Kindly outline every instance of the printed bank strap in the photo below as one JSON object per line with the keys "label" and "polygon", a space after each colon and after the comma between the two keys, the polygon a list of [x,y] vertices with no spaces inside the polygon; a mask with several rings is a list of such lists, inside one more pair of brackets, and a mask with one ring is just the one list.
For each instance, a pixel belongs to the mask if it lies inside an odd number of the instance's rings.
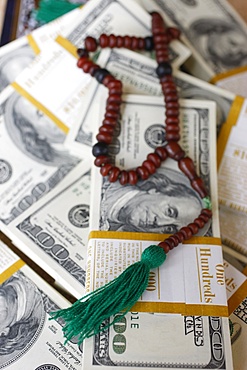
{"label": "printed bank strap", "polygon": [[225,72],[219,74],[212,78],[210,82],[220,87],[230,91],[238,95],[242,96],[247,97],[247,66],[243,66],[241,67],[235,68]]}
{"label": "printed bank strap", "polygon": [[[151,271],[147,288],[132,310],[142,312],[175,313],[186,315],[206,315],[228,316],[225,286],[224,270],[220,240],[216,238],[194,237],[189,243],[179,247],[169,253],[165,262],[162,266]],[[90,235],[88,249],[86,292],[92,291],[104,285],[115,278],[130,265],[140,260],[143,250],[149,246],[163,240],[166,236],[157,234],[93,231]]]}
{"label": "printed bank strap", "polygon": [[35,59],[15,80],[12,85],[17,92],[28,100],[42,112],[47,116],[54,121],[56,125],[66,133],[73,124],[80,116],[80,110],[86,88],[91,79],[91,76],[82,72],[76,65],[77,59],[71,48],[68,51],[61,43],[51,40],[47,44],[47,45],[39,55]]}
{"label": "printed bank strap", "polygon": [[1,241],[0,242],[0,284],[1,284],[9,278],[14,273],[19,270],[19,269],[25,265],[25,263],[15,254]]}
{"label": "printed bank strap", "polygon": [[233,312],[241,303],[247,296],[247,277],[237,269],[229,263],[228,262],[224,260],[225,276],[226,289],[228,304],[229,314],[230,316]]}

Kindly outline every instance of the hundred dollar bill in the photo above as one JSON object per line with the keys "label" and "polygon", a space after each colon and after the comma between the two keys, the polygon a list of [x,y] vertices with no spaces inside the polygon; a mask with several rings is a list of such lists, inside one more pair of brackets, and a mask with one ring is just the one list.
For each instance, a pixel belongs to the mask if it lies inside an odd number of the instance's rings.
{"label": "hundred dollar bill", "polygon": [[185,0],[174,1],[156,0],[141,0],[141,4],[148,10],[157,10],[161,12],[168,24],[177,26],[182,32],[181,38],[188,46],[191,49],[193,57],[185,64],[192,74],[203,79],[208,80],[216,74],[226,71],[233,68],[246,65],[247,61],[247,26],[240,16],[226,0],[208,0],[204,1],[194,0],[189,1]]}
{"label": "hundred dollar bill", "polygon": [[[161,87],[155,70],[157,66],[156,62],[149,58],[129,50],[103,50],[100,54],[97,63],[109,70],[115,77],[123,82],[123,89],[125,93],[135,94],[152,95],[158,96],[162,94]],[[178,88],[179,98],[209,100],[214,100],[217,104],[217,131],[218,133],[226,120],[231,107],[238,105],[234,94],[199,79],[177,70],[175,70],[173,74],[175,82]],[[81,111],[81,120],[78,120],[71,128],[66,139],[66,143],[70,148],[79,153],[87,147],[91,146],[93,138],[93,121],[92,117],[94,114],[95,100],[102,99],[101,95],[106,89],[93,80],[84,100],[84,105]]]}
{"label": "hundred dollar bill", "polygon": [[17,370],[21,369],[30,370],[43,370],[47,369],[58,370],[67,369],[74,370],[78,370],[82,368],[82,349],[77,344],[76,337],[65,346],[62,329],[63,321],[49,321],[50,316],[49,312],[66,307],[70,304],[39,276],[31,269],[0,240],[0,330],[1,334],[0,339],[0,369],[5,369]]}
{"label": "hundred dollar bill", "polygon": [[[85,369],[92,370],[103,366],[105,370],[144,369],[200,369],[232,369],[231,348],[229,337],[229,324],[227,318],[196,316],[186,316],[145,313],[130,312],[119,322],[92,338],[85,340],[83,359],[83,365]],[[106,321],[104,325],[110,324]]]}
{"label": "hundred dollar bill", "polygon": [[31,33],[25,36],[23,36],[5,45],[0,48],[0,91],[1,91],[12,82],[13,82],[22,70],[29,65],[29,64],[43,48],[49,40],[54,39],[76,19],[78,15],[79,9],[76,9],[63,16],[45,25],[38,28]]}
{"label": "hundred dollar bill", "polygon": [[[65,37],[73,44],[77,47],[83,47],[85,37],[89,35],[93,37],[98,38],[103,33],[109,34],[113,33],[119,35],[133,35],[143,37],[151,35],[151,17],[139,4],[131,0],[91,0],[82,7],[77,18],[65,31],[60,34]],[[169,47],[170,57],[173,62],[178,67],[183,64],[191,54],[189,49],[184,44],[177,40],[171,42]]]}
{"label": "hundred dollar bill", "polygon": [[80,163],[81,159],[72,155],[64,146],[65,133],[48,118],[44,116],[38,109],[23,97],[18,94],[9,86],[1,93],[0,100],[0,140],[1,144],[0,155],[0,221],[1,225],[8,225],[19,215],[52,189],[60,182]]}
{"label": "hundred dollar bill", "polygon": [[85,161],[79,166],[77,166],[77,171],[68,175],[65,180],[14,221],[5,231],[6,234],[18,248],[28,255],[33,261],[46,271],[55,279],[55,281],[77,298],[80,298],[85,292],[85,286],[87,243],[89,228],[90,206],[90,173],[91,161]]}
{"label": "hundred dollar bill", "polygon": [[[104,230],[167,233],[173,233],[196,218],[203,206],[201,201],[191,187],[188,180],[178,169],[175,161],[168,159],[148,181],[138,183],[134,186],[121,186],[118,182],[110,183],[100,175],[98,168],[94,168],[92,174],[92,207],[90,225],[90,230]],[[166,143],[164,120],[164,107],[163,98],[147,96],[128,95],[123,98],[121,117],[114,141],[110,146],[110,154],[112,158],[112,163],[121,168],[130,169],[139,166],[150,152]],[[207,226],[201,233],[219,237],[217,197],[217,188],[215,154],[215,103],[207,101],[181,100],[180,128],[181,136],[180,143],[182,147],[195,164],[198,175],[202,177],[212,199],[213,211],[212,224]]]}

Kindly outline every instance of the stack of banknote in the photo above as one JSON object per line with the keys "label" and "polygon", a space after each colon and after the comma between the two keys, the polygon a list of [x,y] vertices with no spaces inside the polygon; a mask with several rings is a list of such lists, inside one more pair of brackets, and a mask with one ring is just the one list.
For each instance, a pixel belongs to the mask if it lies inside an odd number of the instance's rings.
{"label": "stack of banknote", "polygon": [[[94,166],[91,151],[98,128],[101,124],[107,96],[106,89],[76,67],[78,47],[83,47],[85,37],[89,35],[97,38],[102,33],[145,37],[150,35],[151,17],[149,11],[159,11],[168,25],[177,26],[181,31],[181,39],[170,42],[169,52],[180,100],[181,146],[192,159],[208,190],[212,203],[213,218],[188,246],[171,252],[167,278],[169,288],[161,303],[154,298],[154,306],[166,307],[164,311],[142,312],[140,301],[138,308],[127,314],[125,320],[102,333],[84,341],[83,349],[76,347],[76,342],[63,345],[61,330],[63,323],[46,323],[50,308],[45,308],[42,328],[21,348],[22,337],[18,338],[19,348],[9,353],[0,352],[0,368],[51,369],[95,369],[101,366],[107,369],[153,368],[200,369],[233,369],[232,358],[233,351],[234,369],[243,369],[242,364],[247,365],[246,353],[238,350],[247,338],[246,317],[246,282],[244,271],[247,260],[247,245],[244,233],[247,221],[245,180],[246,152],[246,100],[238,91],[223,83],[224,77],[239,78],[239,67],[243,73],[247,60],[247,27],[241,18],[225,0],[178,0],[171,2],[159,0],[90,0],[87,4],[0,48],[0,229],[17,248],[51,276],[59,287],[70,293],[76,299],[110,279],[115,273],[106,262],[106,255],[117,257],[117,271],[131,260],[123,261],[130,251],[133,261],[138,257],[140,240],[158,241],[165,234],[171,234],[197,217],[203,205],[171,158],[164,163],[146,186],[121,186],[102,177]],[[103,49],[94,55],[97,63],[123,82],[124,92],[120,118],[109,152],[116,166],[127,169],[137,167],[155,147],[166,144],[163,95],[155,70],[157,66],[152,54],[120,49]],[[49,294],[33,273],[29,276],[21,267],[14,270],[9,267],[17,261],[6,246],[2,246],[3,261],[7,260],[7,268],[0,260],[2,288],[8,284],[9,279],[19,279],[17,295],[19,300],[29,300],[28,295],[18,296],[28,280],[34,286],[53,303],[52,309],[67,304],[58,300],[51,289]],[[209,308],[203,300],[203,283],[202,266],[196,257],[204,247],[209,250],[212,257],[208,263],[208,273],[216,284],[211,296],[218,296]],[[1,321],[5,321],[6,304],[0,292],[0,327],[6,338],[6,330]],[[17,305],[11,302],[13,314],[20,316]],[[38,361],[38,348],[45,353],[43,361]],[[193,274],[193,260],[197,270],[197,276]],[[101,242],[108,234],[109,244]],[[225,253],[223,261],[221,244]],[[12,271],[7,277],[5,270]]]}

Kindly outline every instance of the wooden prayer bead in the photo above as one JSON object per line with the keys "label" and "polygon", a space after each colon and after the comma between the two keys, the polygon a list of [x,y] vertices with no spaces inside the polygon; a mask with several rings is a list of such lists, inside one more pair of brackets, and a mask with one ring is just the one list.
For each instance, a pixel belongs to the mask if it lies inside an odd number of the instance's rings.
{"label": "wooden prayer bead", "polygon": [[200,214],[199,217],[199,219],[203,220],[206,224],[210,218],[207,216],[203,214]]}
{"label": "wooden prayer bead", "polygon": [[212,216],[212,211],[209,209],[204,209],[206,208],[202,209],[201,214],[207,216],[209,218],[213,217]]}
{"label": "wooden prayer bead", "polygon": [[178,142],[180,139],[180,134],[176,131],[171,131],[166,133],[166,137],[167,141],[171,141]]}
{"label": "wooden prayer bead", "polygon": [[142,166],[138,166],[140,167],[137,167],[136,172],[139,177],[143,180],[147,180],[145,179],[149,178],[150,174],[146,167]]}
{"label": "wooden prayer bead", "polygon": [[185,240],[189,240],[193,235],[191,230],[187,227],[182,227],[179,231],[182,233],[185,238]]}
{"label": "wooden prayer bead", "polygon": [[107,133],[100,133],[96,135],[96,139],[100,142],[105,142],[103,143],[110,144],[112,141],[112,135]]}
{"label": "wooden prayer bead", "polygon": [[123,86],[121,81],[116,79],[115,79],[111,81],[107,84],[107,88],[110,90],[111,89],[121,89],[121,91]]}
{"label": "wooden prayer bead", "polygon": [[99,40],[99,44],[101,48],[105,48],[109,46],[109,37],[105,34],[101,34]]}
{"label": "wooden prayer bead", "polygon": [[181,232],[179,231],[177,232],[173,235],[177,235],[176,236],[179,240],[180,244],[181,243],[185,240],[184,234]]}
{"label": "wooden prayer bead", "polygon": [[161,242],[157,245],[162,248],[166,254],[170,251],[170,247],[168,243],[166,241],[166,240]]}
{"label": "wooden prayer bead", "polygon": [[103,125],[109,125],[115,127],[117,120],[114,118],[108,117],[103,120]]}
{"label": "wooden prayer bead", "polygon": [[175,245],[175,243],[172,239],[168,238],[164,241],[169,245],[169,248],[170,250],[174,249]]}
{"label": "wooden prayer bead", "polygon": [[118,167],[112,167],[112,170],[111,168],[109,176],[108,178],[109,182],[115,182],[117,181],[121,171],[120,170]]}
{"label": "wooden prayer bead", "polygon": [[82,57],[78,59],[77,63],[77,67],[79,68],[83,68],[83,66],[84,64],[89,62],[89,59],[86,57]]}
{"label": "wooden prayer bead", "polygon": [[138,49],[138,38],[133,36],[131,39],[131,49],[134,50]]}
{"label": "wooden prayer bead", "polygon": [[166,133],[173,132],[174,132],[178,133],[180,130],[179,126],[176,124],[168,124],[170,125],[166,125]]}
{"label": "wooden prayer bead", "polygon": [[137,171],[131,170],[128,172],[129,178],[129,184],[132,185],[136,185],[136,184],[138,181],[138,176],[136,172]]}
{"label": "wooden prayer bead", "polygon": [[170,93],[172,94],[168,94],[164,97],[166,98],[164,99],[166,103],[173,102],[178,102],[178,95],[174,93]]}
{"label": "wooden prayer bead", "polygon": [[115,111],[111,110],[106,110],[105,117],[106,118],[114,118],[116,121],[119,116],[119,113]]}
{"label": "wooden prayer bead", "polygon": [[111,34],[109,37],[109,47],[111,48],[115,48],[117,45],[117,37],[115,35]]}
{"label": "wooden prayer bead", "polygon": [[177,235],[176,234],[169,236],[169,238],[168,239],[174,242],[174,247],[177,247],[179,243],[179,239],[175,236]]}
{"label": "wooden prayer bead", "polygon": [[201,178],[197,178],[197,179],[191,181],[191,185],[196,192],[197,190],[197,192],[200,196],[202,198],[206,197],[208,194],[207,195],[207,190],[206,190],[202,179]]}
{"label": "wooden prayer bead", "polygon": [[92,52],[96,51],[97,50],[97,46],[98,46],[95,38],[88,36],[87,38],[86,36],[85,43],[85,47],[87,51]]}
{"label": "wooden prayer bead", "polygon": [[111,75],[106,75],[103,80],[103,82],[102,80],[103,85],[107,87],[108,86],[110,82],[115,81],[115,78]]}
{"label": "wooden prayer bead", "polygon": [[187,157],[185,157],[180,160],[179,159],[178,166],[179,168],[189,179],[191,181],[197,178],[198,177],[196,171],[194,164],[191,158]]}
{"label": "wooden prayer bead", "polygon": [[173,125],[178,125],[179,123],[179,117],[175,117],[171,116],[169,117],[167,117],[165,121],[165,122],[167,126],[171,124],[171,125],[175,124]]}
{"label": "wooden prayer bead", "polygon": [[138,45],[137,49],[140,50],[146,49],[145,48],[145,39],[141,37],[138,37]]}
{"label": "wooden prayer bead", "polygon": [[121,104],[122,102],[121,96],[116,94],[109,94],[107,101],[107,103],[112,103]]}
{"label": "wooden prayer bead", "polygon": [[109,103],[109,105],[108,103],[106,108],[109,112],[109,110],[114,111],[119,113],[120,112],[120,108],[119,104],[113,103]]}
{"label": "wooden prayer bead", "polygon": [[166,150],[168,154],[169,157],[177,161],[178,161],[185,156],[185,152],[182,149],[178,143],[174,142],[168,142],[168,144],[166,146]]}
{"label": "wooden prayer bead", "polygon": [[78,48],[77,51],[78,56],[80,57],[84,57],[88,58],[89,56],[89,54],[87,50],[83,48]]}
{"label": "wooden prayer bead", "polygon": [[121,171],[121,173],[119,181],[121,185],[126,185],[128,183],[129,179],[129,175],[127,171]]}
{"label": "wooden prayer bead", "polygon": [[147,159],[150,161],[152,161],[156,168],[159,168],[161,164],[161,160],[158,154],[154,153],[150,153],[149,155],[148,153]]}
{"label": "wooden prayer bead", "polygon": [[199,230],[198,226],[194,223],[190,223],[189,225],[188,223],[188,228],[190,228],[191,232],[192,230],[193,235],[197,234],[198,230]]}
{"label": "wooden prayer bead", "polygon": [[115,127],[110,125],[102,125],[101,127],[100,125],[99,132],[104,133],[109,133],[110,135],[114,135],[113,134],[115,130]]}
{"label": "wooden prayer bead", "polygon": [[167,34],[162,33],[164,34],[159,34],[155,36],[155,42],[164,44],[168,44],[169,43],[169,39],[170,39]]}
{"label": "wooden prayer bead", "polygon": [[110,158],[107,156],[102,155],[97,157],[96,157],[94,161],[94,165],[98,167],[101,167],[102,165],[106,165],[105,164],[110,162]]}
{"label": "wooden prayer bead", "polygon": [[169,101],[171,102],[167,102],[166,105],[166,109],[177,109],[177,110],[179,109],[179,105],[178,101]]}
{"label": "wooden prayer bead", "polygon": [[102,176],[107,176],[112,168],[112,165],[109,163],[106,164],[100,168],[100,172]]}
{"label": "wooden prayer bead", "polygon": [[118,48],[122,48],[124,45],[124,37],[122,36],[117,36],[116,47]]}
{"label": "wooden prayer bead", "polygon": [[176,28],[172,27],[168,27],[167,29],[168,35],[170,35],[172,39],[177,39],[179,38],[181,33],[180,30],[179,30]]}
{"label": "wooden prayer bead", "polygon": [[165,148],[163,147],[158,147],[155,149],[155,153],[158,154],[162,161],[164,161],[168,156],[168,154]]}
{"label": "wooden prayer bead", "polygon": [[150,174],[154,174],[156,171],[156,167],[153,163],[152,161],[146,160],[142,163],[142,166],[146,168]]}
{"label": "wooden prayer bead", "polygon": [[205,223],[203,220],[198,217],[198,218],[195,219],[194,222],[200,229],[204,227]]}
{"label": "wooden prayer bead", "polygon": [[124,36],[124,46],[125,48],[130,49],[131,47],[131,37],[127,36]]}
{"label": "wooden prayer bead", "polygon": [[179,110],[177,109],[167,109],[166,112],[166,116],[168,117],[172,116],[177,117],[179,116]]}

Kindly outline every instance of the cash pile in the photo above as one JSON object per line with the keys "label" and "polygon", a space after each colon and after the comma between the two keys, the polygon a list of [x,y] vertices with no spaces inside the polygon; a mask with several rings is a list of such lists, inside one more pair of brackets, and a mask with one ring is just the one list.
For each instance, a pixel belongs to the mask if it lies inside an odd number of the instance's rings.
{"label": "cash pile", "polygon": [[[247,26],[225,0],[186,1],[144,0],[90,0],[87,4],[0,48],[0,229],[14,245],[50,275],[59,287],[68,292],[76,299],[115,277],[126,264],[135,262],[146,243],[164,239],[164,234],[171,234],[197,217],[203,204],[171,158],[164,163],[150,179],[147,187],[141,182],[135,186],[121,186],[102,177],[93,163],[91,149],[104,115],[107,90],[89,75],[76,68],[78,47],[84,47],[84,40],[87,35],[98,38],[101,33],[144,37],[150,35],[151,20],[150,11],[158,11],[169,26],[177,26],[181,31],[181,39],[170,42],[169,49],[174,78],[180,98],[180,144],[188,156],[193,159],[198,175],[204,180],[212,202],[213,218],[190,243],[171,252],[166,266],[150,278],[149,297],[144,296],[124,319],[94,337],[83,341],[83,359],[78,356],[82,349],[69,341],[64,347],[61,337],[63,322],[47,322],[50,305],[43,313],[43,325],[30,341],[21,348],[22,338],[18,339],[19,347],[11,352],[0,354],[0,368],[50,369],[95,369],[101,366],[107,369],[153,368],[200,369],[232,369],[232,350],[235,369],[243,369],[243,364],[247,365],[246,353],[239,350],[238,344],[246,342],[246,279],[242,272],[247,262],[247,244],[244,236],[246,221],[245,165],[246,161],[246,100],[235,91],[210,83],[213,79],[245,65],[247,57]],[[93,56],[101,67],[106,69],[123,82],[124,94],[122,98],[121,115],[112,143],[109,147],[112,163],[121,168],[129,169],[137,167],[155,147],[165,145],[164,106],[161,88],[155,71],[157,65],[151,53],[107,48],[99,51]],[[9,267],[16,262],[7,246],[2,246],[3,261],[11,259],[1,266],[1,288],[16,280],[18,300],[29,300],[27,293],[22,299],[20,291],[27,285],[26,279],[43,294],[40,300],[59,302],[51,308],[66,306],[65,302],[56,301],[56,293],[47,290],[36,276],[26,274],[19,265],[14,270]],[[4,337],[8,338],[8,331],[4,325],[6,305],[0,291],[0,327]],[[13,303],[13,315],[20,316],[17,305]],[[38,349],[47,355],[38,357]],[[223,261],[221,239],[225,253]],[[70,361],[72,355],[78,360]]]}

